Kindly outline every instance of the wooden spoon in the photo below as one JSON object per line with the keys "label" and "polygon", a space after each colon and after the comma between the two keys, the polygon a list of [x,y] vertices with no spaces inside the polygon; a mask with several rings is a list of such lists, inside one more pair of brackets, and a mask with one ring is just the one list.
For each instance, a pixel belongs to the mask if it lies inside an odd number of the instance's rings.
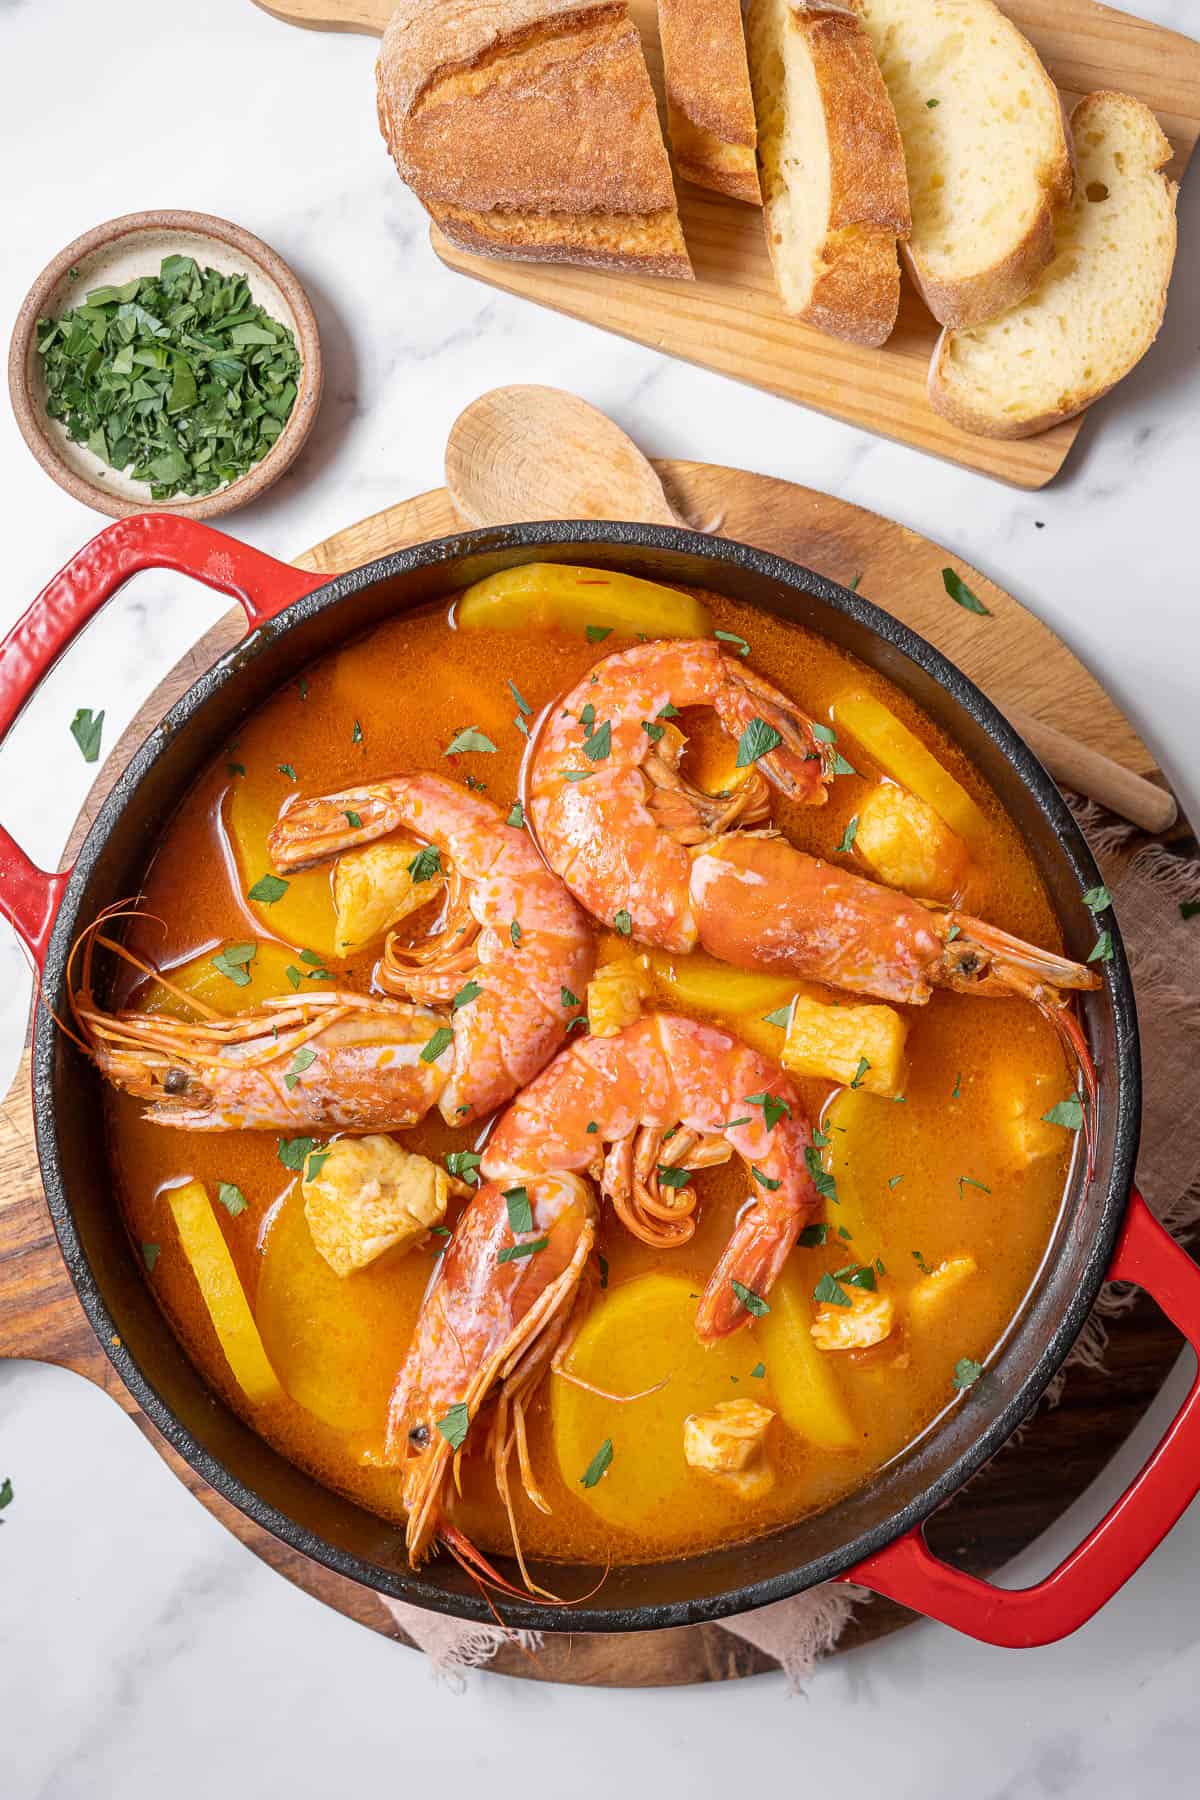
{"label": "wooden spoon", "polygon": [[[591,405],[562,390],[534,384],[491,389],[465,409],[452,426],[445,454],[446,484],[457,511],[475,526],[552,519],[593,518],[687,526],[670,506],[656,471],[621,428]],[[1015,708],[1006,708],[1009,719],[1054,778],[1151,833],[1164,833],[1176,822],[1178,811],[1173,795],[1051,726]]]}

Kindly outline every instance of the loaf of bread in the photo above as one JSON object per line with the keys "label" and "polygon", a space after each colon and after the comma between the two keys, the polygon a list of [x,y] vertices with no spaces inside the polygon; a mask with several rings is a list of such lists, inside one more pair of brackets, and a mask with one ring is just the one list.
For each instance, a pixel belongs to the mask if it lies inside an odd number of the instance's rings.
{"label": "loaf of bread", "polygon": [[872,40],[898,119],[907,162],[913,232],[904,252],[915,283],[938,322],[956,327],[980,322],[1007,310],[1026,294],[1054,255],[1053,214],[1073,192],[1069,139],[1058,94],[1032,46],[991,0],[854,0]]}
{"label": "loaf of bread", "polygon": [[677,174],[691,182],[757,206],[761,200],[755,152],[756,126],[739,0],[658,0],[658,18],[666,87],[668,131]]}
{"label": "loaf of bread", "polygon": [[680,228],[671,173],[638,34],[622,0],[402,0],[385,33],[376,72],[380,126],[400,173],[450,239],[471,251],[525,260],[548,260],[690,278],[692,272]]}
{"label": "loaf of bread", "polygon": [[1162,320],[1176,248],[1176,186],[1161,173],[1172,152],[1153,114],[1140,101],[1118,93],[1098,92],[1079,101],[1071,120],[1078,162],[1077,188],[1071,205],[1059,215],[1054,259],[1023,302],[986,324],[943,333],[931,364],[930,397],[935,410],[970,432],[1015,439],[1032,435],[1080,412],[1129,372],[1154,342]]}
{"label": "loaf of bread", "polygon": [[883,344],[895,326],[899,302],[897,243],[910,229],[904,156],[895,116],[867,34],[852,9],[822,0],[751,0],[747,29],[767,241],[783,303],[790,314],[835,335],[867,346]]}

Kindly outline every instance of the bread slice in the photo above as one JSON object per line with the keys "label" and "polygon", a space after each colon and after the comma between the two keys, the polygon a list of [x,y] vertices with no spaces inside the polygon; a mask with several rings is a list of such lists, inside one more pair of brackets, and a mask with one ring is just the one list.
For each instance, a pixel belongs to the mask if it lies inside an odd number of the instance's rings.
{"label": "bread slice", "polygon": [[377,68],[379,123],[402,178],[411,186],[449,238],[469,250],[524,260],[550,260],[692,278],[678,217],[671,173],[638,34],[622,0],[403,0],[385,31]]}
{"label": "bread slice", "polygon": [[896,243],[910,228],[903,150],[897,124],[869,39],[853,10],[824,0],[751,0],[747,23],[750,70],[755,104],[767,242],[786,311],[829,333],[865,345],[883,344],[894,328],[899,304],[899,272]]}
{"label": "bread slice", "polygon": [[1072,204],[1058,218],[1055,258],[1032,291],[1018,306],[988,323],[942,334],[930,368],[930,396],[934,409],[971,433],[1015,439],[1032,435],[1077,414],[1127,374],[1151,346],[1161,325],[1176,248],[1176,185],[1161,173],[1172,151],[1153,114],[1138,99],[1101,91],[1078,102],[1071,121],[1078,161],[1078,184]]}
{"label": "bread slice", "polygon": [[1058,94],[1032,46],[991,0],[854,0],[875,48],[898,119],[906,155],[913,224],[905,256],[915,283],[938,322],[955,327],[977,323],[1007,310],[1026,294],[1053,256],[1053,213],[1072,196],[1072,165],[1069,139]]}
{"label": "bread slice", "polygon": [[762,204],[755,153],[756,126],[739,0],[658,0],[658,21],[664,64],[669,136],[677,174],[691,182],[754,205]]}

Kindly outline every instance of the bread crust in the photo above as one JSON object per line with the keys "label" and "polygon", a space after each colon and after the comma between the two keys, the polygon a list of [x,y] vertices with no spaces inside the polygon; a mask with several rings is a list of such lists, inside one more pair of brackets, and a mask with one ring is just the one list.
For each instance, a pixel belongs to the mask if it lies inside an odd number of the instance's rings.
{"label": "bread crust", "polygon": [[[884,344],[896,325],[900,291],[897,239],[907,238],[911,224],[905,160],[898,125],[869,37],[855,11],[830,0],[791,0],[788,11],[810,54],[824,118],[830,165],[829,217],[809,303],[794,315],[826,332],[871,348]],[[767,240],[773,263],[779,251],[767,219]]]}
{"label": "bread crust", "polygon": [[[985,412],[965,402],[946,377],[953,331],[945,327],[938,338],[929,368],[928,395],[932,409],[965,432],[999,439],[1016,440],[1034,436],[1077,416],[1113,389],[1153,344],[1163,321],[1172,269],[1168,267],[1153,314],[1153,328],[1135,359],[1111,379],[1064,395],[1059,403],[1034,416],[1016,420],[1006,418],[997,412]],[[1160,173],[1172,159],[1172,148],[1153,115],[1139,100],[1103,89],[1079,100],[1071,116],[1070,131],[1081,136],[1090,112],[1098,106],[1118,102],[1138,110],[1140,125],[1152,147],[1147,173]],[[1179,184],[1166,181],[1173,219]],[[1023,291],[1012,304],[1019,305],[1029,294]]]}
{"label": "bread crust", "polygon": [[[992,0],[978,0],[982,8],[995,15],[998,27],[1017,36],[1027,47],[1040,85],[1051,104],[1058,126],[1057,142],[1041,173],[1041,200],[1019,241],[993,263],[956,280],[937,276],[911,240],[901,248],[904,262],[914,284],[932,315],[944,326],[955,328],[981,323],[1009,309],[1029,292],[1054,255],[1054,213],[1071,199],[1074,187],[1074,161],[1066,112],[1055,85],[1028,41]],[[848,0],[848,4],[861,8],[862,0]]]}
{"label": "bread crust", "polygon": [[690,277],[691,270],[678,222],[673,181],[637,32],[622,0],[402,0],[385,32],[377,67],[377,102],[381,129],[400,174],[455,242],[477,252],[531,260],[568,260]]}
{"label": "bread crust", "polygon": [[[753,155],[757,133],[739,0],[658,0],[657,8],[668,109],[668,126],[676,169],[686,180],[751,204],[761,204],[761,192]],[[735,156],[739,148],[749,153],[744,159]]]}

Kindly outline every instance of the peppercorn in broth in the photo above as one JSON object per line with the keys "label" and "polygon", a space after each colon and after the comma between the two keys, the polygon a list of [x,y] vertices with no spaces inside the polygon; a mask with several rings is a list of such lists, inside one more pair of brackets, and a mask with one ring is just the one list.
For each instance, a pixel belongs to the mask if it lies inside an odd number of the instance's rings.
{"label": "peppercorn in broth", "polygon": [[[599,1232],[601,1286],[567,1365],[589,1388],[551,1376],[530,1407],[530,1457],[550,1513],[539,1513],[511,1483],[525,1552],[604,1563],[663,1558],[755,1535],[831,1502],[903,1450],[968,1388],[1019,1312],[1045,1252],[1060,1205],[1077,1133],[1043,1116],[1071,1102],[1075,1085],[1053,1030],[1031,1005],[937,990],[928,1005],[891,1007],[906,1028],[900,1091],[882,1092],[883,1051],[852,1057],[842,1077],[794,1076],[815,1132],[812,1164],[823,1206],[747,1327],[703,1350],[692,1330],[696,1306],[751,1185],[737,1161],[696,1174],[700,1225],[682,1249],[651,1250],[603,1210]],[[227,1014],[281,993],[371,988],[379,941],[343,959],[336,944],[329,867],[277,876],[265,838],[285,802],[429,768],[486,793],[516,825],[523,821],[522,757],[540,716],[606,656],[636,640],[599,626],[590,636],[540,623],[472,631],[441,608],[399,617],[311,667],[248,719],[183,801],[146,872],[144,912],[126,942],[205,1006]],[[146,1123],[134,1098],[106,1089],[111,1146],[124,1216],[164,1312],[212,1386],[286,1456],[388,1518],[402,1518],[399,1474],[381,1461],[388,1400],[446,1237],[436,1231],[341,1276],[317,1253],[305,1214],[305,1185],[329,1144],[253,1131],[182,1131]],[[897,690],[821,637],[717,596],[697,594],[729,651],[825,722],[848,693],[881,702],[960,785],[978,818],[956,903],[1025,940],[1060,949],[1058,925],[1018,832],[963,755]],[[700,955],[669,958],[596,926],[598,970],[636,968],[643,1003],[724,1025],[778,1060],[795,993],[836,1008],[850,1042],[859,996],[781,977],[745,974]],[[169,1200],[188,1179],[202,1182],[275,1377],[251,1402],[233,1374]],[[836,727],[839,768],[824,807],[773,803],[773,820],[798,847],[864,874],[856,826],[883,770]],[[454,1522],[485,1550],[504,1552],[511,1540],[482,1444],[486,1420],[467,1443]],[[727,780],[735,751],[708,713],[688,708],[670,722],[688,735],[684,774],[711,790]],[[434,1111],[395,1142],[470,1177],[480,1129],[452,1130]],[[141,984],[134,1001],[184,1015],[186,998]],[[442,1232],[470,1201],[451,1196]],[[420,911],[401,928],[419,934]]]}

